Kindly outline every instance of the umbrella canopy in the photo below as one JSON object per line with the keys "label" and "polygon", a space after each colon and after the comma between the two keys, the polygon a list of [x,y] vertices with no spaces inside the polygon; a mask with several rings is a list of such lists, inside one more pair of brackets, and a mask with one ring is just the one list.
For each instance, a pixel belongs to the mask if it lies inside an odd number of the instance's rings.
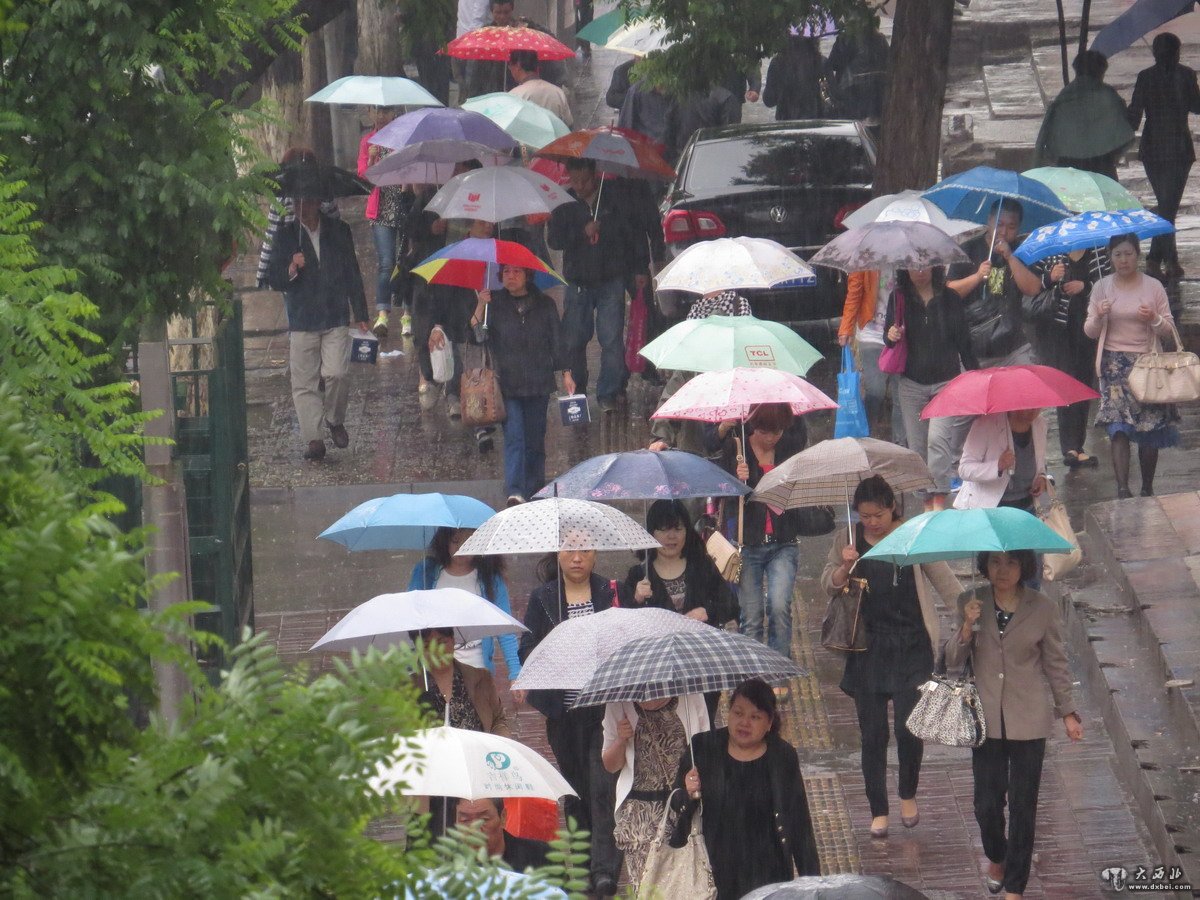
{"label": "umbrella canopy", "polygon": [[1097,33],[1091,42],[1090,47],[1108,57],[1128,48],[1141,38],[1176,18],[1192,11],[1195,5],[1194,0],[1137,0],[1133,5]]}
{"label": "umbrella canopy", "polygon": [[816,284],[816,275],[803,260],[776,241],[761,238],[737,237],[702,241],[688,247],[659,272],[655,279],[657,290],[674,290],[705,294],[728,290],[769,289],[783,286],[803,286]]}
{"label": "umbrella canopy", "polygon": [[458,163],[476,159],[486,166],[508,165],[511,161],[511,156],[484,145],[471,142],[427,141],[390,153],[365,171],[366,179],[378,186],[394,186],[412,184],[444,184],[457,174],[456,167]]}
{"label": "umbrella canopy", "polygon": [[384,550],[413,550],[427,547],[438,528],[477,528],[495,514],[494,510],[477,499],[468,496],[429,493],[425,494],[400,494],[372,499],[355,507],[323,531],[318,537],[341,544],[351,551]]}
{"label": "umbrella canopy", "polygon": [[1056,407],[1099,398],[1099,394],[1093,389],[1058,369],[1042,365],[1018,365],[975,370],[962,373],[949,382],[922,411],[921,419],[963,415],[983,415],[1029,409]]}
{"label": "umbrella canopy", "polygon": [[638,8],[632,9],[628,20],[624,9],[619,4],[616,8],[596,17],[576,33],[576,39],[602,45],[606,42],[613,33],[623,26],[635,20],[641,12]]}
{"label": "umbrella canopy", "polygon": [[310,648],[310,652],[319,650],[324,652],[357,650],[364,651],[373,646],[384,648],[400,644],[410,644],[409,632],[433,628],[453,628],[456,643],[460,644],[506,634],[518,634],[528,630],[524,625],[484,598],[457,588],[443,588],[380,595],[354,608]]}
{"label": "umbrella canopy", "polygon": [[563,796],[576,796],[575,792],[552,764],[532,749],[512,739],[478,731],[445,726],[420,730],[412,737],[399,739],[397,749],[389,764],[380,764],[369,785],[382,796],[394,791],[406,796],[446,796],[474,800],[495,797],[539,797],[556,801]]}
{"label": "umbrella canopy", "polygon": [[845,217],[842,221],[843,227],[849,229],[863,226],[872,222],[903,221],[923,222],[932,225],[953,238],[979,228],[976,223],[965,220],[951,219],[933,202],[922,197],[921,192],[914,190],[907,190],[874,198]]}
{"label": "umbrella canopy", "polygon": [[925,900],[925,894],[888,876],[871,876],[847,873],[829,875],[800,877],[788,882],[782,882],[764,886],[745,895],[741,900],[835,900],[839,898],[850,900]]}
{"label": "umbrella canopy", "polygon": [[571,132],[542,147],[535,155],[540,157],[564,162],[574,159],[590,159],[596,164],[596,170],[628,177],[659,178],[669,180],[675,178],[676,172],[662,157],[648,139],[636,136],[628,130],[621,131],[605,127]]}
{"label": "umbrella canopy", "polygon": [[[499,126],[482,114],[464,109],[442,109],[419,109],[398,117],[373,134],[369,142],[394,150],[399,150],[428,141],[464,142],[481,145],[501,152],[516,149],[516,141]],[[462,157],[451,161],[458,162],[472,157]]]}
{"label": "umbrella canopy", "polygon": [[514,50],[531,51],[537,54],[539,61],[572,59],[575,52],[549,34],[536,29],[522,26],[484,26],[459,36],[447,45],[444,52],[451,57],[472,60],[507,61]]}
{"label": "umbrella canopy", "polygon": [[1138,198],[1113,179],[1103,174],[1067,167],[1040,167],[1024,171],[1023,176],[1039,181],[1049,187],[1067,208],[1075,212],[1096,211],[1115,211],[1141,208],[1143,204]]}
{"label": "umbrella canopy", "polygon": [[524,246],[514,242],[492,239],[468,238],[442,248],[413,268],[412,272],[431,284],[455,286],[481,290],[489,287],[501,266],[511,265],[535,271],[534,282],[541,290],[559,284],[565,284],[565,280]]}
{"label": "umbrella canopy", "polygon": [[670,610],[655,608],[612,608],[595,614],[562,621],[537,645],[522,665],[521,673],[511,686],[515,690],[580,690],[587,684],[601,664],[622,646],[636,639],[678,632],[693,632],[713,628],[707,624]]}
{"label": "umbrella canopy", "polygon": [[984,224],[1002,200],[1007,199],[1019,202],[1023,208],[1022,229],[1033,229],[1069,216],[1069,211],[1048,187],[1041,182],[1014,172],[985,166],[977,167],[947,178],[925,191],[923,195],[935,203],[949,216]]}
{"label": "umbrella canopy", "polygon": [[308,160],[303,160],[281,167],[276,177],[280,186],[281,196],[297,199],[316,199],[324,201],[370,193],[371,185],[344,169]]}
{"label": "umbrella canopy", "polygon": [[1046,553],[1064,553],[1072,551],[1072,545],[1032,514],[1016,508],[999,507],[978,509],[953,509],[924,513],[904,523],[880,541],[862,557],[889,562],[904,566],[937,561],[969,558],[982,551],[1004,552],[1023,549]]}
{"label": "umbrella canopy", "polygon": [[1087,212],[1035,229],[1014,253],[1023,263],[1030,264],[1051,255],[1068,253],[1073,250],[1093,249],[1105,246],[1112,236],[1130,233],[1136,234],[1140,240],[1175,232],[1175,227],[1169,221],[1145,209],[1131,209],[1117,212]]}
{"label": "umbrella canopy", "polygon": [[497,868],[491,871],[483,882],[479,882],[479,876],[476,872],[446,871],[452,864],[444,864],[440,871],[423,874],[406,885],[403,900],[426,900],[431,897],[453,897],[475,892],[492,900],[568,900],[568,895],[560,889],[550,886],[534,888],[529,883],[533,875]]}
{"label": "umbrella canopy", "polygon": [[914,221],[888,221],[871,223],[850,230],[836,237],[810,258],[810,265],[821,265],[847,272],[866,271],[900,268],[906,269],[925,268],[969,261],[968,256],[946,233],[933,225]]}
{"label": "umbrella canopy", "polygon": [[883,476],[896,494],[933,487],[933,482],[925,461],[914,451],[890,443],[869,438],[840,438],[823,441],[777,464],[773,470],[763,476],[750,499],[780,509],[839,504],[847,501],[862,480],[875,475]]}
{"label": "umbrella canopy", "polygon": [[662,369],[700,372],[723,371],[742,366],[771,368],[802,375],[824,357],[790,328],[782,324],[749,316],[709,316],[702,319],[688,319],[673,326],[642,348],[640,354]]}
{"label": "umbrella canopy", "polygon": [[570,132],[570,128],[555,114],[529,101],[504,92],[494,92],[475,97],[463,103],[462,108],[485,116],[520,143],[538,149]]}
{"label": "umbrella canopy", "polygon": [[532,501],[503,510],[486,522],[460,548],[456,555],[467,556],[558,552],[562,550],[630,550],[656,548],[662,546],[630,517],[612,507],[591,501],[562,498],[549,498]]}
{"label": "umbrella canopy", "polygon": [[635,451],[606,454],[584,461],[557,478],[538,492],[537,497],[555,496],[608,502],[615,500],[646,500],[744,495],[751,491],[745,484],[711,461],[687,452],[676,450],[654,451],[643,449]]}
{"label": "umbrella canopy", "polygon": [[727,371],[701,373],[687,382],[653,414],[652,418],[687,419],[708,422],[747,419],[757,407],[767,403],[787,403],[795,416],[818,410],[837,408],[838,404],[801,377],[776,369],[740,367]]}
{"label": "umbrella canopy", "polygon": [[337,79],[316,93],[307,98],[306,102],[353,105],[390,107],[395,106],[415,106],[442,107],[442,103],[417,82],[402,77],[352,75]]}
{"label": "umbrella canopy", "polygon": [[621,26],[612,33],[604,44],[604,48],[643,58],[653,52],[672,46],[674,42],[660,20],[641,20]]}
{"label": "umbrella canopy", "polygon": [[565,190],[544,177],[519,167],[508,166],[473,170],[452,178],[431,198],[425,209],[444,218],[479,219],[495,223],[520,216],[549,213],[558,206],[574,201]]}
{"label": "umbrella canopy", "polygon": [[781,685],[792,679],[807,674],[789,659],[754,639],[713,627],[638,639],[622,645],[601,664],[580,694],[575,707],[623,701],[645,702],[689,694],[733,689],[748,678],[759,677],[770,684]]}

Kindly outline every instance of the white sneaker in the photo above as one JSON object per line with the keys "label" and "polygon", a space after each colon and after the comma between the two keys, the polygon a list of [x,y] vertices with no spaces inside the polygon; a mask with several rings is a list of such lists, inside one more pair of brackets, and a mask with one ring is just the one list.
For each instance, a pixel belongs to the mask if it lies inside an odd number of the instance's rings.
{"label": "white sneaker", "polygon": [[437,403],[439,396],[439,392],[435,390],[435,386],[429,382],[424,382],[419,385],[418,392],[418,400],[421,410],[426,411],[432,410]]}

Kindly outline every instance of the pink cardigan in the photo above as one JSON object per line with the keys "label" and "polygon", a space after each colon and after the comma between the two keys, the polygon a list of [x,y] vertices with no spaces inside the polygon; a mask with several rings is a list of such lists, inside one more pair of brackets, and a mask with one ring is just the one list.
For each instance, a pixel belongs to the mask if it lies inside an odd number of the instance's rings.
{"label": "pink cardigan", "polygon": [[[1124,352],[1147,352],[1151,350],[1153,332],[1157,331],[1160,337],[1170,333],[1173,319],[1165,291],[1160,281],[1141,273],[1139,285],[1133,289],[1122,289],[1115,284],[1115,274],[1100,279],[1092,289],[1084,331],[1087,336],[1098,340],[1107,318],[1108,326],[1103,349]],[[1150,322],[1143,322],[1137,318],[1137,311],[1141,304],[1151,308],[1163,319],[1155,329]],[[1106,318],[1099,314],[1100,302],[1113,298],[1113,305]]]}

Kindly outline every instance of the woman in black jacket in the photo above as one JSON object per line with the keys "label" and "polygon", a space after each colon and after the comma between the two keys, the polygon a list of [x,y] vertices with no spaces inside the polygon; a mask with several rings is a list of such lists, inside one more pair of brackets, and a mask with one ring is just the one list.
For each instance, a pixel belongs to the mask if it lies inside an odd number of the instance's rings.
{"label": "woman in black jacket", "polygon": [[575,383],[566,362],[558,313],[554,302],[542,294],[533,284],[533,273],[524,268],[506,265],[500,270],[503,289],[497,292],[481,291],[471,326],[482,323],[487,312],[487,336],[506,409],[504,425],[505,488],[511,504],[523,502],[545,484],[545,440],[548,398],[556,389],[555,372],[563,372],[563,384],[568,394],[575,394]]}
{"label": "woman in black jacket", "polygon": [[[616,778],[602,765],[603,705],[571,709],[579,691],[536,690],[527,693],[514,691],[517,703],[527,701],[546,717],[547,737],[563,775],[578,795],[564,799],[565,816],[575,818],[579,828],[591,831],[591,867],[593,892],[599,896],[615,896],[621,861],[613,836]],[[628,598],[618,599],[615,581],[608,581],[594,573],[596,550],[564,550],[543,560],[537,571],[543,583],[530,594],[524,621],[529,631],[522,635],[518,653],[522,664],[537,646],[560,622],[608,610],[614,605],[628,605]]]}
{"label": "woman in black jacket", "polygon": [[[946,384],[963,370],[979,368],[965,314],[963,300],[952,290],[946,287],[943,266],[925,269],[898,270],[895,290],[888,302],[885,326],[885,346],[891,348],[903,339],[907,345],[907,363],[900,379],[898,394],[909,447],[927,461],[935,486],[925,497],[926,510],[943,509],[956,463],[954,445],[954,418],[921,419],[921,412]],[[897,298],[902,298],[902,318],[896,315]]]}
{"label": "woman in black jacket", "polygon": [[780,721],[775,697],[769,686],[760,679],[751,679],[738,686],[731,696],[728,727],[695,735],[680,764],[671,803],[678,814],[670,845],[680,848],[686,841],[695,811],[703,801],[702,828],[719,900],[735,900],[766,884],[793,880],[793,865],[799,876],[820,875],[820,861],[797,752],[779,735]]}

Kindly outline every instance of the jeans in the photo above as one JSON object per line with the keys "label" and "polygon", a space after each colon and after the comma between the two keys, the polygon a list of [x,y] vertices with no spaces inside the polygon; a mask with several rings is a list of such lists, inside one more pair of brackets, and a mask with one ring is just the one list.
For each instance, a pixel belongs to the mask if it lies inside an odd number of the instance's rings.
{"label": "jeans", "polygon": [[548,397],[544,395],[532,397],[503,397],[507,414],[503,425],[504,449],[505,489],[507,494],[529,498],[545,484],[545,436],[547,424]]}
{"label": "jeans", "polygon": [[953,449],[953,437],[955,417],[921,420],[920,415],[922,410],[940,391],[948,382],[931,385],[923,385],[902,376],[900,380],[898,396],[905,424],[905,432],[909,448],[926,460],[935,486],[930,493],[941,494],[949,493],[951,480],[956,464],[956,456]]}
{"label": "jeans", "polygon": [[[739,584],[740,616],[740,632],[762,643],[765,629],[768,634],[767,645],[786,657],[791,658],[792,628],[792,603],[800,550],[796,543],[774,543],[742,548],[743,565]],[[764,629],[764,617],[769,621]]]}
{"label": "jeans", "polygon": [[[1142,160],[1157,202],[1157,213],[1172,223],[1175,221],[1186,185],[1191,164],[1182,162],[1164,164],[1149,160]],[[1148,257],[1149,262],[1172,264],[1178,264],[1175,233],[1153,237]]]}
{"label": "jeans", "polygon": [[913,799],[916,795],[923,756],[923,743],[908,730],[906,723],[919,697],[919,690],[914,687],[906,691],[892,695],[888,694],[857,692],[854,697],[861,735],[861,764],[867,795],[872,817],[888,815],[889,809],[886,783],[888,736],[888,702],[892,702],[899,763],[898,792],[901,799]]}
{"label": "jeans", "polygon": [[877,363],[884,345],[860,340],[858,344],[859,364],[863,383],[868,421],[873,436],[878,436],[889,393],[891,393],[891,442],[901,446],[907,446],[905,426],[898,396],[900,376],[881,372]]}
{"label": "jeans", "polygon": [[601,757],[602,729],[590,709],[569,710],[563,715],[546,719],[547,737],[563,776],[579,796],[564,798],[564,814],[575,819],[579,828],[591,831],[591,853],[590,868],[593,880],[605,874],[617,881],[621,866],[621,856],[614,839],[616,775],[605,771]]}
{"label": "jeans", "polygon": [[563,320],[564,341],[567,351],[567,356],[578,393],[586,393],[588,382],[586,348],[595,332],[601,347],[601,365],[596,390],[599,400],[613,400],[622,389],[627,373],[624,358],[625,291],[623,278],[586,285],[571,284],[566,287]]}
{"label": "jeans", "polygon": [[392,304],[392,277],[396,262],[396,254],[397,228],[377,223],[372,223],[372,231],[378,263],[376,306],[377,311],[390,311]]}
{"label": "jeans", "polygon": [[[982,746],[972,750],[972,766],[974,778],[974,810],[986,856],[992,863],[1004,863],[1003,887],[1006,892],[1022,894],[1026,886],[1032,861],[1037,805],[1046,739],[1016,740],[988,737]],[[1009,814],[1007,837],[1004,815],[1006,796]]]}

